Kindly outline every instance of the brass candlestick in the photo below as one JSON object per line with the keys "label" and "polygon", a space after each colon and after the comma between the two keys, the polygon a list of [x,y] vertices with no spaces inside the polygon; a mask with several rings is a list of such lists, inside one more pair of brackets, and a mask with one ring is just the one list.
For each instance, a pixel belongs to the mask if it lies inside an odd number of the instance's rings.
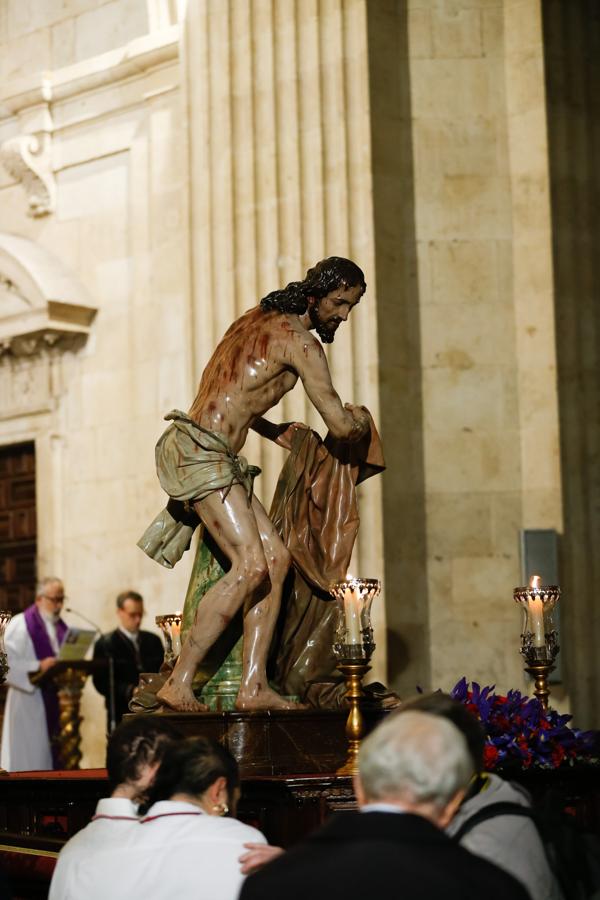
{"label": "brass candlestick", "polygon": [[337,769],[337,774],[352,776],[358,772],[358,754],[362,738],[365,732],[364,718],[360,706],[360,699],[364,693],[362,689],[362,678],[370,670],[369,659],[363,662],[356,660],[349,661],[340,660],[336,665],[345,678],[347,688],[346,695],[350,704],[350,710],[346,724],[345,731],[348,742],[347,758],[344,764]]}
{"label": "brass candlestick", "polygon": [[89,673],[88,667],[82,667],[80,663],[74,663],[73,666],[67,666],[61,671],[57,671],[53,677],[53,681],[57,688],[59,711],[59,732],[57,736],[58,754],[61,768],[65,770],[78,770],[82,756],[80,727],[83,719],[80,713],[81,696],[85,682]]}
{"label": "brass candlestick", "polygon": [[544,709],[548,709],[548,703],[550,692],[548,685],[548,677],[555,667],[552,663],[539,661],[525,666],[525,671],[529,673],[534,679],[534,694],[541,703]]}
{"label": "brass candlestick", "polygon": [[555,667],[554,661],[560,649],[556,629],[553,618],[553,613],[560,596],[560,588],[556,586],[542,586],[540,576],[533,575],[528,587],[514,588],[514,600],[520,604],[523,611],[523,621],[520,652],[526,660],[525,671],[534,677],[534,695],[547,710],[550,692],[548,685],[548,677]]}
{"label": "brass candlestick", "polygon": [[348,749],[346,761],[336,772],[340,775],[355,775],[358,771],[358,754],[361,741],[365,731],[364,720],[360,706],[360,700],[363,695],[362,680],[364,676],[370,669],[370,660],[375,649],[370,614],[372,601],[380,593],[381,585],[377,579],[367,579],[351,578],[332,585],[331,592],[338,603],[338,619],[333,650],[337,660],[337,667],[345,678],[350,709],[345,729],[348,741]]}

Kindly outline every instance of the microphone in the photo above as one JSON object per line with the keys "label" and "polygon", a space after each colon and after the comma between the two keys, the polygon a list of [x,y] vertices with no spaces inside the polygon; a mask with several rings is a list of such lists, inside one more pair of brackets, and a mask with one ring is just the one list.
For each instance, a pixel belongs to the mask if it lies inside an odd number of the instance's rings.
{"label": "microphone", "polygon": [[[110,720],[109,729],[109,733],[113,732],[116,726],[115,697],[115,687],[114,660],[107,648],[107,656],[109,671],[109,716]],[[66,607],[65,612],[75,615],[93,627],[97,634],[101,635],[102,629],[93,621],[83,614],[71,607]]]}
{"label": "microphone", "polygon": [[80,618],[88,624],[92,626],[96,632],[101,633],[102,629],[94,622],[86,616],[81,613],[75,609],[71,607],[65,607],[65,612],[68,613],[73,614]]}

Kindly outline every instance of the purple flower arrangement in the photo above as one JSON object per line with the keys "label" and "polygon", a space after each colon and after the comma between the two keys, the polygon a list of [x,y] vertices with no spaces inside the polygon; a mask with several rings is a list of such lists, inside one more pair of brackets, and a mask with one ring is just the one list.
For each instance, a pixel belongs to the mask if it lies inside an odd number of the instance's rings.
{"label": "purple flower arrangement", "polygon": [[494,694],[495,685],[482,687],[473,681],[471,687],[464,676],[451,691],[451,696],[465,705],[480,721],[486,733],[487,739],[484,754],[485,769],[490,770],[516,764],[525,769],[530,767],[552,769],[567,765],[573,765],[575,761],[597,762],[600,755],[600,732],[584,731],[571,728],[566,724],[572,719],[571,715],[562,715],[551,709],[545,710],[537,698],[528,698],[516,690],[510,690],[506,695]]}

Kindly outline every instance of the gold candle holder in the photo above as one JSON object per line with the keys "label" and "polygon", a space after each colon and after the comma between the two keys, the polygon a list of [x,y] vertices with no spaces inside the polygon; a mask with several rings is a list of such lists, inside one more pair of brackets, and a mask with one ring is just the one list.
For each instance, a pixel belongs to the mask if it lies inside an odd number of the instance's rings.
{"label": "gold candle holder", "polygon": [[348,741],[348,749],[346,761],[336,772],[340,775],[355,775],[358,771],[358,752],[365,729],[360,703],[363,694],[362,679],[370,669],[370,661],[375,648],[370,615],[372,600],[380,594],[381,584],[377,579],[350,578],[332,585],[331,592],[338,604],[338,618],[333,651],[337,659],[337,667],[346,680],[346,696],[349,702],[350,708],[345,730]]}
{"label": "gold candle holder", "polygon": [[160,615],[155,617],[156,624],[160,627],[165,639],[165,661],[172,669],[178,658],[181,648],[181,635],[182,615],[181,611],[176,613]]}
{"label": "gold candle holder", "polygon": [[4,683],[9,669],[4,642],[4,633],[7,625],[12,617],[12,613],[7,610],[0,610],[0,684]]}
{"label": "gold candle holder", "polygon": [[339,660],[336,665],[346,680],[346,695],[350,704],[350,709],[345,728],[348,745],[347,755],[345,763],[336,770],[336,774],[341,775],[352,776],[358,773],[358,755],[361,742],[365,732],[364,719],[359,702],[364,694],[362,687],[362,680],[364,676],[370,669],[369,660],[362,662],[357,660],[347,661]]}
{"label": "gold candle holder", "polygon": [[548,708],[549,694],[548,680],[550,673],[555,669],[554,661],[560,649],[553,614],[560,597],[560,588],[554,585],[542,587],[540,576],[533,575],[528,587],[519,587],[514,589],[514,599],[521,606],[523,613],[523,620],[520,651],[526,662],[525,669],[534,679],[534,694],[544,708]]}

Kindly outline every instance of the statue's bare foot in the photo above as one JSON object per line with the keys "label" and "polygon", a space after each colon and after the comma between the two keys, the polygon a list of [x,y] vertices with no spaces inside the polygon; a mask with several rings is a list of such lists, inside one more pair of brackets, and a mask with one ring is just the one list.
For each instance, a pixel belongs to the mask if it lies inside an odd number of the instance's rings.
{"label": "statue's bare foot", "polygon": [[287,710],[298,709],[306,709],[306,705],[286,699],[270,688],[261,689],[260,685],[256,690],[240,688],[234,707],[238,710],[258,710],[281,709]]}
{"label": "statue's bare foot", "polygon": [[170,677],[163,687],[157,692],[156,696],[159,701],[165,705],[177,711],[194,712],[205,712],[209,711],[208,706],[199,702],[195,697],[190,688],[186,686],[177,685]]}

